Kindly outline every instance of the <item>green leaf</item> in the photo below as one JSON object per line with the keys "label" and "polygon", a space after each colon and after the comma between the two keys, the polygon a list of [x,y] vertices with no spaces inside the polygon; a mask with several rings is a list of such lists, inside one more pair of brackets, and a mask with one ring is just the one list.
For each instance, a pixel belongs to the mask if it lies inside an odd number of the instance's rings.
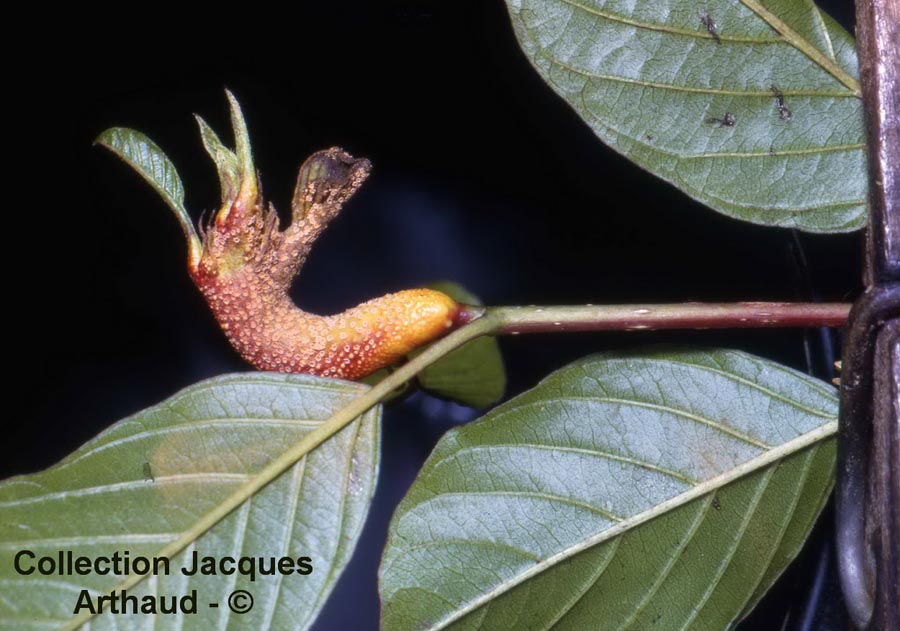
{"label": "green leaf", "polygon": [[[394,367],[380,369],[360,380],[360,382],[373,387],[383,380],[389,377],[394,371]],[[408,381],[397,388],[391,393],[380,399],[382,404],[388,403],[406,394],[410,385]]]}
{"label": "green leaf", "polygon": [[240,164],[235,154],[223,144],[214,131],[199,115],[195,115],[201,135],[202,141],[205,149],[216,165],[218,175],[220,183],[221,201],[223,205],[236,196],[240,186],[241,176]]}
{"label": "green leaf", "polygon": [[383,629],[484,629],[493,631],[548,629],[691,629],[711,631],[729,628],[751,608],[796,555],[827,498],[833,482],[837,400],[832,388],[799,373],[742,353],[730,351],[691,352],[655,349],[636,356],[601,355],[575,363],[549,376],[536,387],[492,411],[481,420],[452,431],[440,441],[393,518],[380,572]]}
{"label": "green leaf", "polygon": [[[744,0],[740,2],[675,0],[635,3],[612,0],[506,0],[519,43],[544,80],[569,103],[604,143],[699,201],[724,214],[758,224],[796,228],[813,232],[844,232],[864,226],[867,187],[862,112],[853,39],[838,24],[807,0]],[[772,86],[782,95],[784,108],[780,108]],[[727,113],[734,117],[733,125],[725,124]]]}
{"label": "green leaf", "polygon": [[[500,400],[504,394],[506,386],[506,376],[502,358],[496,338],[490,337],[481,337],[467,343],[426,368],[418,375],[418,381],[425,390],[475,408],[481,409],[486,408]],[[461,303],[473,305],[482,305],[480,299],[458,284],[449,282],[439,282],[428,285],[429,288],[445,293]]]}
{"label": "green leaf", "polygon": [[229,102],[230,110],[230,115],[235,141],[235,154],[240,166],[242,180],[252,182],[251,187],[255,190],[257,186],[256,179],[256,169],[253,162],[249,133],[241,107],[235,96],[227,89],[226,96]]}
{"label": "green leaf", "polygon": [[[119,422],[54,467],[40,473],[10,479],[0,484],[0,629],[59,628],[70,621],[82,588],[97,596],[111,591],[127,576],[18,575],[14,569],[14,556],[24,549],[55,557],[61,549],[91,558],[118,553],[151,558],[275,458],[360,393],[366,386],[306,376],[257,373],[216,378],[188,388],[161,404]],[[131,594],[183,595],[197,589],[197,615],[164,616],[162,621],[184,629],[308,629],[348,561],[362,527],[375,486],[379,458],[380,406],[375,407],[304,458],[171,560],[169,576],[150,577],[126,591]],[[181,573],[194,552],[215,557],[311,557],[312,573],[249,577],[236,575],[186,576]],[[154,618],[104,614],[90,621],[90,629],[144,628]],[[254,609],[241,616],[229,613],[227,595],[238,588],[252,593]]]}
{"label": "green leaf", "polygon": [[190,243],[199,243],[196,231],[184,206],[184,187],[173,163],[155,143],[142,133],[128,128],[110,128],[102,133],[95,142],[107,148],[137,171],[160,195],[173,211]]}

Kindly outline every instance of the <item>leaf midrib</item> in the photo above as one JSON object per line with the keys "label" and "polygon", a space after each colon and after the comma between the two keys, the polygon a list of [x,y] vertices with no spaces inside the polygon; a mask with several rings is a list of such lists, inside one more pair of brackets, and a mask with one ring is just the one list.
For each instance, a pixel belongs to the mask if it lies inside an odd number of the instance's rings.
{"label": "leaf midrib", "polygon": [[[826,71],[850,90],[854,96],[861,98],[861,88],[859,82],[845,71],[835,62],[829,59],[822,52],[789,26],[776,15],[772,13],[756,0],[741,0],[741,2],[773,28],[793,46]],[[826,37],[831,40],[825,31]]]}
{"label": "leaf midrib", "polygon": [[[852,96],[861,98],[861,88],[859,82],[842,68],[837,62],[823,53],[776,15],[772,13],[756,0],[740,0],[744,5],[779,34],[779,38],[766,39],[750,38],[739,38],[718,33],[718,41],[725,42],[763,44],[771,44],[784,42],[792,46],[846,87]],[[570,0],[559,0],[575,9],[607,20],[621,23],[649,30],[654,30],[682,36],[706,39],[714,39],[712,34],[697,30],[684,29],[634,20],[623,16],[594,9]],[[826,39],[830,43],[830,38],[820,16],[819,21]]]}

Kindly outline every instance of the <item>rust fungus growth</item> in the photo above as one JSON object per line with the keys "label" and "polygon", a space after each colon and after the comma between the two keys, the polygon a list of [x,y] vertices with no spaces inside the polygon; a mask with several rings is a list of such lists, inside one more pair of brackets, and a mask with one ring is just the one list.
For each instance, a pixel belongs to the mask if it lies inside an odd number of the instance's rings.
{"label": "rust fungus growth", "polygon": [[216,164],[221,185],[221,205],[196,237],[189,235],[189,272],[232,345],[249,363],[262,370],[308,374],[356,380],[398,361],[413,349],[431,341],[478,316],[478,310],[461,305],[443,293],[427,289],[414,289],[378,297],[337,315],[321,316],[302,311],[289,297],[290,286],[304,264],[314,242],[370,174],[370,161],[352,156],[338,147],[316,152],[301,165],[292,201],[290,224],[282,231],[275,208],[264,203],[252,158],[247,128],[238,101],[228,92],[236,150],[226,148],[209,126],[197,116],[204,146]]}

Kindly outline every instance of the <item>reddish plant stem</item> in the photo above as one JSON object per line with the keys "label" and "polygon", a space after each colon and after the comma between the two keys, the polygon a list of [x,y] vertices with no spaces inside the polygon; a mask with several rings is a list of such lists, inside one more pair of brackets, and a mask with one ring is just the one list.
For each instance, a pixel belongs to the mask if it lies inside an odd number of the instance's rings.
{"label": "reddish plant stem", "polygon": [[553,332],[657,330],[672,329],[777,328],[804,327],[840,327],[845,325],[851,304],[845,303],[805,303],[742,302],[738,303],[696,303],[635,305],[540,307],[490,307],[486,313],[495,321],[494,334],[506,334]]}

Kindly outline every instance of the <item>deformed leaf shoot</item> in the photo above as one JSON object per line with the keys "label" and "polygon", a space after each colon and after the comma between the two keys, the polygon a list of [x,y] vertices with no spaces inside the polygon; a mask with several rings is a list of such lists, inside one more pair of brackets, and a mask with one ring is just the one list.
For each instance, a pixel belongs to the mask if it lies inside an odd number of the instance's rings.
{"label": "deformed leaf shoot", "polygon": [[204,146],[216,164],[221,186],[221,206],[197,235],[183,206],[183,188],[174,167],[157,146],[137,131],[118,129],[106,131],[98,141],[128,162],[158,190],[177,214],[190,243],[189,272],[231,343],[246,360],[261,370],[311,374],[357,380],[404,357],[409,351],[439,337],[476,316],[481,311],[463,306],[442,292],[429,289],[412,289],[376,298],[334,316],[317,316],[295,306],[287,291],[303,265],[314,242],[368,176],[371,166],[368,160],[354,157],[337,147],[313,153],[300,168],[292,202],[292,222],[282,231],[274,208],[263,200],[253,160],[247,127],[238,101],[228,92],[236,149],[229,150],[205,121],[197,117]]}

